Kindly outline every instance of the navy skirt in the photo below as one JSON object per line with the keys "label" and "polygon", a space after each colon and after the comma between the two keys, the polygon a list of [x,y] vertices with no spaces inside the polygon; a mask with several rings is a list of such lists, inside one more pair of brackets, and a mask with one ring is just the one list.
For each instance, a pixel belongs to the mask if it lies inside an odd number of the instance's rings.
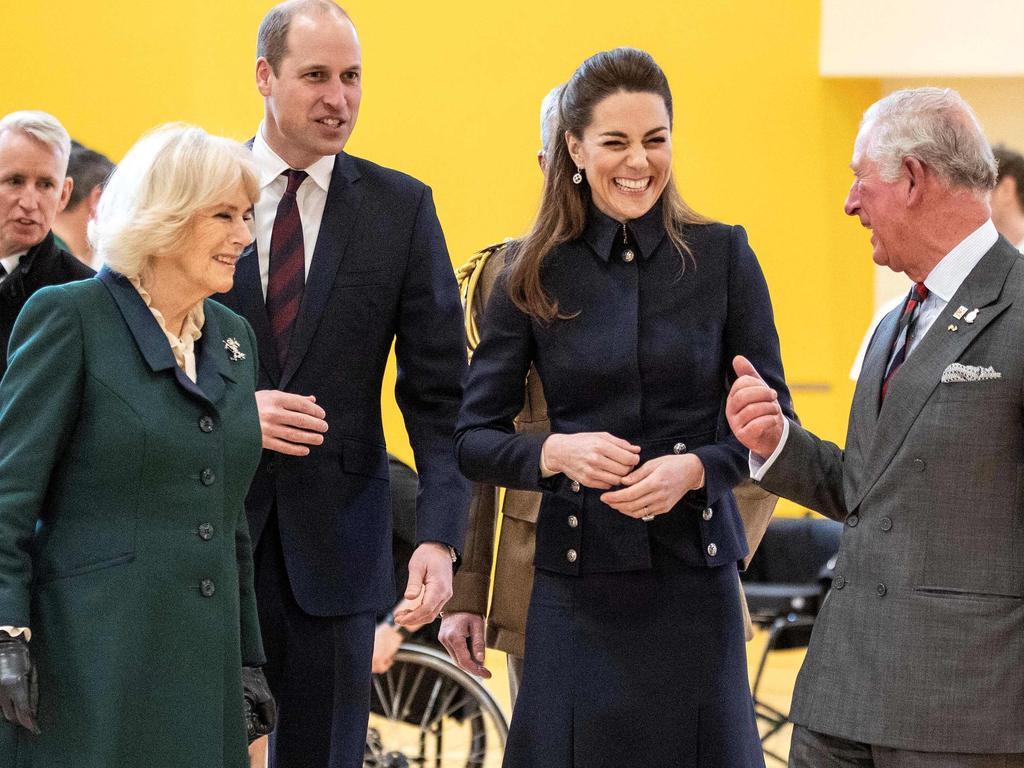
{"label": "navy skirt", "polygon": [[513,716],[503,767],[511,768],[764,768],[749,687],[736,567],[694,568],[663,557],[652,571],[567,576],[537,569],[528,616],[523,681]]}

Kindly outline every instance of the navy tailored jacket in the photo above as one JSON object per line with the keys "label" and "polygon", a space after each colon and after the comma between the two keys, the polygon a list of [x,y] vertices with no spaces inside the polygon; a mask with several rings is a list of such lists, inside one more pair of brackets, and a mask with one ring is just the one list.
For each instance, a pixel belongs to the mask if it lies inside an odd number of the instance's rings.
{"label": "navy tailored jacket", "polygon": [[[500,280],[487,309],[483,337],[474,354],[456,436],[456,449],[462,470],[471,480],[545,492],[537,528],[536,566],[567,574],[645,569],[652,566],[652,545],[691,565],[713,566],[737,561],[748,552],[732,488],[748,475],[748,453],[729,431],[724,418],[725,399],[733,376],[731,361],[736,354],[746,355],[778,394],[785,413],[792,414],[791,398],[785,383],[771,305],[764,277],[742,227],[713,224],[689,226],[684,235],[695,259],[684,262],[665,233],[658,204],[644,216],[623,226],[593,208],[582,237],[554,248],[542,267],[542,283],[567,318],[543,325],[516,308]],[[515,433],[512,420],[522,407],[524,379],[531,363],[537,366],[547,399],[552,433],[607,431],[642,447],[641,461],[670,453],[694,452],[705,466],[706,488],[688,493],[673,510],[648,523],[621,514],[599,501],[602,491],[586,488],[560,474],[542,481],[538,467],[545,434]]]}
{"label": "navy tailored jacket", "polygon": [[462,313],[455,279],[429,187],[408,176],[341,152],[337,157],[316,246],[283,370],[276,362],[254,242],[238,261],[234,288],[220,300],[250,320],[258,339],[261,366],[257,388],[315,395],[330,425],[323,444],[301,458],[265,451],[246,503],[253,540],[258,542],[270,513],[276,505],[282,547],[295,599],[307,613],[324,616],[386,610],[395,601],[388,466],[381,415],[381,385],[393,342],[398,362],[396,393],[414,453],[420,489],[417,501],[417,542],[434,541],[461,547],[469,493],[455,463],[452,442],[466,360]]}

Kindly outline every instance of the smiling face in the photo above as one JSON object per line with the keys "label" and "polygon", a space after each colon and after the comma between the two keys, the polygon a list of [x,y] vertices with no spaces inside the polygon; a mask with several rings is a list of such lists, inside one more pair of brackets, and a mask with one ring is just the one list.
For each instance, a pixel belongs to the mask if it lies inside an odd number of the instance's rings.
{"label": "smiling face", "polygon": [[43,240],[51,228],[56,214],[66,206],[72,187],[72,180],[66,177],[57,153],[46,144],[19,130],[7,130],[0,137],[0,259],[27,250]]}
{"label": "smiling face", "polygon": [[180,248],[165,257],[156,257],[153,262],[154,270],[162,272],[155,278],[177,286],[177,291],[187,298],[187,303],[194,303],[211,295],[228,291],[232,288],[236,262],[242,251],[253,239],[250,227],[252,220],[252,204],[244,186],[240,183],[214,205],[199,210],[193,215],[188,236]]}
{"label": "smiling face", "polygon": [[594,106],[591,122],[584,130],[582,138],[566,133],[569,151],[575,163],[584,170],[594,204],[609,217],[621,222],[641,217],[653,207],[666,187],[671,173],[672,150],[669,117],[664,100],[657,94],[619,91],[604,98]]}
{"label": "smiling face", "polygon": [[291,21],[287,35],[287,51],[275,73],[267,60],[261,57],[257,62],[257,86],[265,101],[265,138],[272,149],[293,168],[304,169],[321,157],[342,151],[354,127],[361,99],[361,50],[355,29],[348,19],[331,14],[320,14],[315,16],[296,15]]}
{"label": "smiling face", "polygon": [[908,232],[907,201],[909,182],[904,169],[900,169],[900,176],[890,183],[882,178],[878,164],[868,156],[870,135],[858,137],[851,166],[855,177],[844,206],[845,214],[852,216],[857,216],[864,227],[871,230],[872,258],[876,264],[887,267],[897,272],[905,272],[909,264],[905,248],[916,239]]}

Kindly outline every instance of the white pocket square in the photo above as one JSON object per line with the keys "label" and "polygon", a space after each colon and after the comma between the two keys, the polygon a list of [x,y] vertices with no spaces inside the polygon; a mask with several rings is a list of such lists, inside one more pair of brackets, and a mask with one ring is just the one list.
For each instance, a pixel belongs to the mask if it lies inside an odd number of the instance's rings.
{"label": "white pocket square", "polygon": [[1002,376],[1001,372],[996,371],[992,366],[985,367],[953,363],[946,368],[943,372],[941,378],[941,383],[977,382],[1000,379]]}

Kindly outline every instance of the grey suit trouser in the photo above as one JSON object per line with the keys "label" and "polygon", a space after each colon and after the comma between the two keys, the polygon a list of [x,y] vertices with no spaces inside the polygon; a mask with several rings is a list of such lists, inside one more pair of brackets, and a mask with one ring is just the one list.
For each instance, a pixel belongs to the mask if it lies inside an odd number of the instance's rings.
{"label": "grey suit trouser", "polygon": [[789,768],[1024,768],[1024,754],[975,754],[920,752],[887,748],[843,739],[811,731],[802,726],[794,726],[789,758]]}

